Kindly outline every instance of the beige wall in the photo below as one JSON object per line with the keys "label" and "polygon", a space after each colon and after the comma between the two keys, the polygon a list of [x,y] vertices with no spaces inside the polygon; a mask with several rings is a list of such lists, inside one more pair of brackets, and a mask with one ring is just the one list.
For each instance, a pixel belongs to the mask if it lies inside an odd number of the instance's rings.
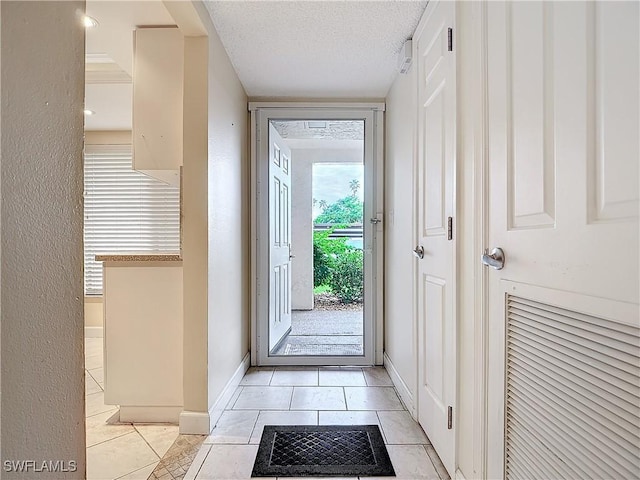
{"label": "beige wall", "polygon": [[208,296],[209,300],[208,365],[209,407],[214,404],[250,349],[249,328],[250,324],[249,297],[249,200],[250,178],[248,151],[248,123],[247,96],[213,27],[209,24],[209,170],[208,174],[209,200],[209,223]]}
{"label": "beige wall", "polygon": [[[83,212],[82,205],[83,180],[82,159],[84,71],[84,32],[80,20],[85,2],[4,2],[0,4],[2,25],[1,52],[2,61],[1,148],[2,231],[1,300],[2,341],[1,374],[3,395],[1,409],[2,460],[77,461],[77,472],[46,474],[47,478],[83,478],[85,473],[82,239]],[[12,474],[3,471],[2,478],[28,478],[26,474]]]}
{"label": "beige wall", "polygon": [[407,75],[398,75],[389,92],[386,103],[385,214],[385,352],[415,400],[417,368],[416,351],[416,341],[413,287],[414,273],[414,259],[412,252],[414,240],[413,227],[415,207],[413,198],[414,180],[414,123],[415,101],[413,93],[413,79],[416,69],[412,68]]}
{"label": "beige wall", "polygon": [[208,52],[207,37],[189,37],[185,39],[184,78],[184,147],[182,181],[182,234],[184,323],[184,410],[199,415],[204,420],[196,430],[187,427],[181,417],[181,432],[186,433],[206,433],[208,422],[207,356],[208,346],[207,336],[208,328],[208,265],[209,245],[208,178],[209,166],[207,154],[207,60]]}
{"label": "beige wall", "polygon": [[103,307],[103,297],[85,297],[84,306],[84,311],[85,327],[103,327],[104,316]]}
{"label": "beige wall", "polygon": [[[206,52],[208,60],[198,62],[208,66],[208,76],[204,76],[207,102],[193,95],[191,109],[205,116],[197,125],[208,125],[205,137],[208,141],[207,160],[198,167],[198,176],[189,173],[186,154],[183,174],[184,200],[184,213],[185,319],[185,410],[190,395],[197,401],[197,411],[206,411],[214,405],[249,351],[249,207],[250,172],[248,166],[248,122],[247,97],[220,40],[204,5],[198,2],[194,4],[208,34]],[[187,237],[189,200],[190,195],[193,203],[197,201],[198,222],[191,225],[202,229],[197,233],[199,272],[200,279],[197,284],[197,314],[191,318],[187,307],[188,297],[187,269],[188,251]],[[198,85],[185,85],[185,92],[193,91]],[[185,136],[192,131],[185,122]],[[201,82],[204,78],[199,76],[195,83]],[[204,107],[204,113],[198,110],[198,106]],[[185,57],[185,66],[191,60]],[[206,257],[201,256],[206,249]],[[189,371],[191,365],[195,371]]]}

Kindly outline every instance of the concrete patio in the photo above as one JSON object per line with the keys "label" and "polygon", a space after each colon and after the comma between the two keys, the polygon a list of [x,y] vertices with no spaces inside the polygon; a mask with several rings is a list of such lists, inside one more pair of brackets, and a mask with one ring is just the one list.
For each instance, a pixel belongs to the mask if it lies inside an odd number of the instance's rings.
{"label": "concrete patio", "polygon": [[292,312],[292,329],[288,336],[283,340],[278,348],[273,354],[278,355],[351,356],[363,355],[363,310],[313,310]]}

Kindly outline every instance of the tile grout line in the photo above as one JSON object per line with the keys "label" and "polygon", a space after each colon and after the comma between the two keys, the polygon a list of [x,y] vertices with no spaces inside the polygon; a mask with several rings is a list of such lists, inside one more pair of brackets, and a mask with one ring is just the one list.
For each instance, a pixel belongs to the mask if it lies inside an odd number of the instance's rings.
{"label": "tile grout line", "polygon": [[[115,412],[119,409],[115,408],[113,409],[107,410],[89,415],[86,415],[86,408],[85,411],[85,420],[96,416],[101,415],[106,413]],[[119,423],[122,425],[132,425],[132,423],[128,423],[127,422],[123,423]],[[85,397],[85,402],[86,400],[86,395]],[[95,392],[98,393],[102,393],[100,392]],[[94,394],[89,394],[92,395]],[[85,429],[86,431],[86,426]]]}
{"label": "tile grout line", "polygon": [[201,470],[204,465],[205,464],[208,457],[211,452],[212,448],[212,445],[208,445],[208,448],[205,456],[204,457],[202,462],[195,473],[194,478],[194,480],[197,480]]}
{"label": "tile grout line", "polygon": [[158,456],[158,459],[161,460],[162,456],[159,455],[153,447],[146,439],[142,433],[138,430],[135,423],[133,424],[132,424],[135,431],[151,449],[156,456]]}
{"label": "tile grout line", "polygon": [[435,464],[433,460],[430,455],[426,445],[422,445],[423,449],[427,455],[427,456],[429,459],[440,480],[444,480],[441,475],[438,468]]}
{"label": "tile grout line", "polygon": [[249,445],[251,444],[251,440],[253,436],[253,434],[256,428],[258,421],[259,418],[262,411],[260,410],[258,410],[258,415],[256,415],[256,419],[254,423],[248,438],[247,445]]}
{"label": "tile grout line", "polygon": [[87,450],[94,447],[98,446],[111,441],[117,439],[135,432],[136,431],[130,431],[118,435],[111,438],[107,439],[86,447]]}
{"label": "tile grout line", "polygon": [[93,375],[90,370],[85,368],[86,375],[87,373],[95,383],[98,384],[98,385],[103,392],[104,390],[98,381]]}
{"label": "tile grout line", "polygon": [[381,432],[383,436],[383,439],[385,443],[385,445],[388,445],[388,440],[381,421],[378,410],[375,410],[376,417],[378,420],[378,424]]}
{"label": "tile grout line", "polygon": [[346,392],[346,386],[345,388],[344,386],[340,388],[342,388],[343,396],[345,403],[345,411],[350,411],[347,403]]}
{"label": "tile grout line", "polygon": [[148,467],[155,464],[157,465],[159,462],[160,461],[156,462],[153,462],[140,468],[128,473],[116,478],[115,480],[118,480],[123,478],[131,474],[135,473]]}
{"label": "tile grout line", "polygon": [[289,402],[289,406],[288,410],[291,411],[292,403],[295,390],[296,387],[294,386],[295,387],[290,387],[292,388],[291,393],[290,401]]}

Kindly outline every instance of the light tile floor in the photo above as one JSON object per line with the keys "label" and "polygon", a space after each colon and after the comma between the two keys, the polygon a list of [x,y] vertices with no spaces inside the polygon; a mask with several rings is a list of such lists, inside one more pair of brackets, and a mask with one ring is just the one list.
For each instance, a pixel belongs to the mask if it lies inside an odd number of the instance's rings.
{"label": "light tile floor", "polygon": [[[402,404],[385,369],[380,367],[363,368],[345,367],[295,368],[251,368],[212,432],[205,440],[184,480],[249,480],[264,425],[302,425],[375,424],[380,426],[398,479],[407,480],[431,479],[436,480],[449,478],[443,466],[425,434]],[[362,477],[370,480],[374,477]]]}
{"label": "light tile floor", "polygon": [[104,405],[103,362],[103,338],[86,338],[85,343],[86,416],[87,466],[87,480],[146,480],[178,436],[178,425],[116,423],[113,418],[117,419],[118,410],[116,406]]}

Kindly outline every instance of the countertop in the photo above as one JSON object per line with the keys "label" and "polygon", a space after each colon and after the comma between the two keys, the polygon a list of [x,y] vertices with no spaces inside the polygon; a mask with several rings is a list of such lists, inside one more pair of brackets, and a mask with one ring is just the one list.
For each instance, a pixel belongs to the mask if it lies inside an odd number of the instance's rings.
{"label": "countertop", "polygon": [[181,255],[177,253],[115,253],[113,254],[99,254],[95,256],[95,261],[110,262],[173,262],[182,261]]}

